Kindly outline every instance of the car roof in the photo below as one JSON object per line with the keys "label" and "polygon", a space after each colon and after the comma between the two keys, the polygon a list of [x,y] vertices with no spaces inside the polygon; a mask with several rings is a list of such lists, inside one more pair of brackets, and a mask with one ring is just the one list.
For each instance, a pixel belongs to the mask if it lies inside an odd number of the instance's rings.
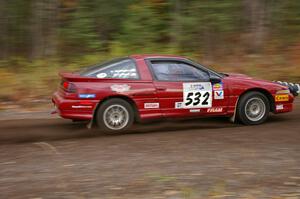
{"label": "car roof", "polygon": [[187,59],[187,58],[180,56],[173,55],[169,55],[153,54],[135,54],[128,57],[130,57],[136,59],[140,59],[155,58],[171,58],[175,59],[173,58],[178,59]]}

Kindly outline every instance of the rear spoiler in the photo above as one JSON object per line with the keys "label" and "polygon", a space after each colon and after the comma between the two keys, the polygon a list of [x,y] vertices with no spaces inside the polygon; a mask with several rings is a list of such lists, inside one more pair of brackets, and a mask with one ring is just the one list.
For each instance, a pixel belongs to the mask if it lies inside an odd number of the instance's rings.
{"label": "rear spoiler", "polygon": [[69,72],[59,72],[59,76],[63,79],[70,81],[75,81],[79,78],[80,78],[82,77],[78,74]]}
{"label": "rear spoiler", "polygon": [[288,87],[290,91],[294,96],[298,96],[300,93],[300,84],[291,83],[287,82],[277,81],[273,81],[281,85],[286,86]]}
{"label": "rear spoiler", "polygon": [[59,72],[59,76],[64,80],[72,82],[76,82],[91,81],[98,81],[101,79],[93,77],[81,76],[81,75],[77,73],[65,72]]}
{"label": "rear spoiler", "polygon": [[[100,82],[98,81],[105,82],[113,82],[117,80],[119,82],[136,82],[136,80],[121,79],[111,78],[101,78],[85,76],[82,76],[78,73],[64,72],[60,72],[59,75],[63,80],[71,82]],[[149,80],[141,81],[140,79],[140,82],[149,82]]]}

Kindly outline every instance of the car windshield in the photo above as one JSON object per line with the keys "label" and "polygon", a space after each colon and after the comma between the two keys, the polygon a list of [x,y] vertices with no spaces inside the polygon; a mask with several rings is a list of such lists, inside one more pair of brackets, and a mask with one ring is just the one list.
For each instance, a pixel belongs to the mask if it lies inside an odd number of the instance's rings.
{"label": "car windshield", "polygon": [[200,64],[196,61],[189,59],[189,61],[190,61],[195,65],[201,68],[204,68],[209,71],[211,76],[218,76],[223,78],[224,76],[228,76],[227,75],[223,73],[217,72],[213,70],[209,67],[203,66],[205,65]]}

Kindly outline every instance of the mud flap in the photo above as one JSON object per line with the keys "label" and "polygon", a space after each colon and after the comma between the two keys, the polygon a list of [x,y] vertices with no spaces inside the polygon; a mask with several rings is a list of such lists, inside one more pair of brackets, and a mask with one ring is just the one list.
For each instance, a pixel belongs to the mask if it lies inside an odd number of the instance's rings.
{"label": "mud flap", "polygon": [[236,115],[237,107],[239,99],[239,96],[236,102],[233,116],[229,118],[231,119],[228,119],[231,121],[229,122],[235,123],[236,119]]}
{"label": "mud flap", "polygon": [[90,129],[93,127],[93,117],[86,126],[89,130]]}
{"label": "mud flap", "polygon": [[94,121],[95,113],[98,107],[99,103],[97,103],[93,111],[92,117],[88,124],[85,126],[89,129],[93,129],[92,128],[94,124]]}

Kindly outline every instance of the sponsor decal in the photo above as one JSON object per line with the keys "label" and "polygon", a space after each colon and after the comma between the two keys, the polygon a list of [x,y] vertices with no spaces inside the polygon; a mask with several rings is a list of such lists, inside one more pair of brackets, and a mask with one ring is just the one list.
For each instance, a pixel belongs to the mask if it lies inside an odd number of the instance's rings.
{"label": "sponsor decal", "polygon": [[79,94],[78,97],[84,99],[89,99],[97,97],[96,96],[96,94]]}
{"label": "sponsor decal", "polygon": [[214,91],[214,99],[224,99],[224,91],[222,90],[218,91]]}
{"label": "sponsor decal", "polygon": [[217,83],[213,85],[213,89],[214,91],[218,91],[223,90],[223,84],[221,83]]}
{"label": "sponsor decal", "polygon": [[280,105],[276,105],[276,110],[283,110],[284,108],[283,104],[278,104]]}
{"label": "sponsor decal", "polygon": [[159,103],[144,103],[144,108],[147,109],[154,109],[159,108]]}
{"label": "sponsor decal", "polygon": [[212,86],[210,82],[197,82],[195,83],[183,83],[183,108],[208,108],[212,106]]}
{"label": "sponsor decal", "polygon": [[130,86],[126,84],[115,84],[111,86],[111,90],[117,92],[125,92],[130,90]]}
{"label": "sponsor decal", "polygon": [[187,90],[193,91],[197,91],[205,89],[204,88],[204,87],[202,83],[187,83],[185,86]]}
{"label": "sponsor decal", "polygon": [[289,95],[287,94],[282,94],[278,95],[275,95],[275,100],[276,102],[280,102],[289,101]]}
{"label": "sponsor decal", "polygon": [[118,70],[113,70],[109,72],[112,74],[112,78],[135,78],[137,77],[137,73],[135,69],[122,69]]}
{"label": "sponsor decal", "polygon": [[221,107],[217,107],[215,108],[211,108],[207,109],[208,114],[209,113],[213,113],[222,112],[223,110],[223,108]]}
{"label": "sponsor decal", "polygon": [[175,102],[175,109],[182,109],[183,107],[183,102]]}
{"label": "sponsor decal", "polygon": [[98,75],[97,73],[97,78],[103,78],[107,77],[107,74],[105,73],[99,73]]}
{"label": "sponsor decal", "polygon": [[196,113],[200,112],[200,109],[190,109],[191,114],[192,113]]}
{"label": "sponsor decal", "polygon": [[76,105],[78,106],[73,105],[72,108],[92,108],[92,106]]}

